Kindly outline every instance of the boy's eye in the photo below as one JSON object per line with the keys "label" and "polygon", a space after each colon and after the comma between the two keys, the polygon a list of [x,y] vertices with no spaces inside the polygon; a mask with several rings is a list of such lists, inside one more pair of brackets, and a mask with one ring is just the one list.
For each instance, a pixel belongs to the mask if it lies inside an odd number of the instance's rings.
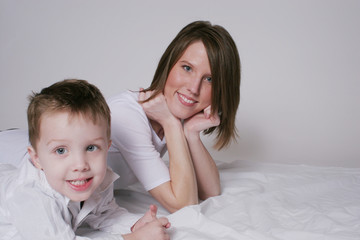
{"label": "boy's eye", "polygon": [[57,154],[62,155],[66,153],[67,152],[65,148],[57,148],[55,151]]}
{"label": "boy's eye", "polygon": [[94,145],[90,145],[87,147],[87,151],[91,151],[90,152],[94,151],[98,149],[98,147]]}

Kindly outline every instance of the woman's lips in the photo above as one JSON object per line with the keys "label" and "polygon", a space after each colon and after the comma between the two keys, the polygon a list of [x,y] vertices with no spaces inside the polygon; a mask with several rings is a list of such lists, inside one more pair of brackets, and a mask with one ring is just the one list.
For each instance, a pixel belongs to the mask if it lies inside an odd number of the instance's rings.
{"label": "woman's lips", "polygon": [[194,100],[189,98],[182,94],[178,92],[177,95],[178,93],[178,98],[181,103],[187,106],[192,106],[197,102]]}

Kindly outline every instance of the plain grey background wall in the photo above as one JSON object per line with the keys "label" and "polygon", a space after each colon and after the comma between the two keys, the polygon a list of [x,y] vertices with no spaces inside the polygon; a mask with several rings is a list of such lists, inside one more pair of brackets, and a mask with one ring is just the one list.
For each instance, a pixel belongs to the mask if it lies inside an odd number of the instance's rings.
{"label": "plain grey background wall", "polygon": [[[140,87],[147,87],[151,82],[157,63],[166,47],[182,27],[195,20],[206,20],[223,26],[230,32],[237,44],[242,62],[241,102],[238,113],[237,122],[240,137],[237,143],[220,152],[211,151],[215,159],[225,161],[240,159],[269,162],[355,167],[360,167],[360,45],[360,1],[315,0],[233,1],[186,0],[182,1],[157,0],[153,1],[85,0],[0,0],[0,108],[1,112],[0,129],[15,128],[26,128],[27,96],[33,91],[37,91],[57,81],[67,78],[78,78],[85,79],[98,86],[107,98],[126,89],[136,90]],[[204,137],[205,144],[211,148],[211,138]]]}

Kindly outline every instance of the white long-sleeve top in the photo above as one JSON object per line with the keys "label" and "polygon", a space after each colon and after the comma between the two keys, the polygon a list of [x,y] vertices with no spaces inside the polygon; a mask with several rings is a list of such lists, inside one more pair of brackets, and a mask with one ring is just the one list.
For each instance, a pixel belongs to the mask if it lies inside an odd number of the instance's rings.
{"label": "white long-sleeve top", "polygon": [[52,189],[48,183],[44,173],[33,166],[29,160],[25,160],[19,168],[6,164],[0,164],[0,239],[25,240],[58,239],[56,240],[90,239],[85,237],[76,236],[75,231],[84,224],[92,229],[104,231],[112,234],[111,239],[123,239],[121,234],[125,234],[130,232],[130,227],[138,220],[139,216],[130,213],[125,209],[118,206],[115,201],[113,195],[113,183],[119,176],[109,169],[103,182],[80,209],[80,202],[74,202]]}

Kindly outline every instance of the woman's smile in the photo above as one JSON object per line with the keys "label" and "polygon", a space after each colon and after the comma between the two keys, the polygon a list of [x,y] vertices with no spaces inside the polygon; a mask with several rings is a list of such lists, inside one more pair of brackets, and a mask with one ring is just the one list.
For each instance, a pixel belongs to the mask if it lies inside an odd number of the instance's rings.
{"label": "woman's smile", "polygon": [[185,95],[182,94],[178,92],[177,93],[179,97],[179,101],[183,104],[187,106],[193,106],[197,101],[194,100],[190,98]]}

